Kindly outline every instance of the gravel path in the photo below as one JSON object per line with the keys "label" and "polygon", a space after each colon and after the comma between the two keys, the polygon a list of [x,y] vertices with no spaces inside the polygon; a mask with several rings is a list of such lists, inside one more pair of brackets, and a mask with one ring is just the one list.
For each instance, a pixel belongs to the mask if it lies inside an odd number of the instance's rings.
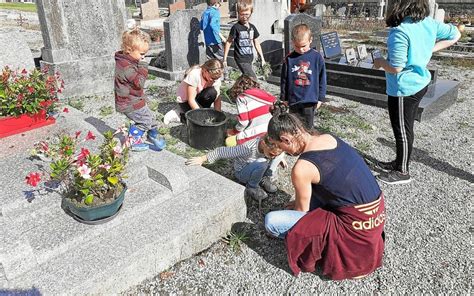
{"label": "gravel path", "polygon": [[[440,68],[440,78],[462,81],[457,103],[432,120],[415,124],[416,139],[412,158],[411,173],[414,181],[406,185],[391,186],[381,185],[386,197],[386,206],[388,217],[386,228],[387,239],[383,267],[363,280],[328,281],[316,274],[303,274],[296,278],[289,273],[283,241],[268,239],[264,234],[263,219],[265,213],[280,208],[291,198],[292,188],[288,170],[280,171],[278,185],[279,191],[263,202],[260,210],[254,202],[248,205],[247,221],[234,226],[233,232],[247,235],[240,249],[233,249],[223,241],[217,242],[207,250],[175,265],[168,270],[125,292],[124,295],[145,294],[217,294],[256,293],[260,294],[317,293],[407,293],[418,292],[468,294],[471,289],[470,235],[471,223],[470,214],[471,196],[474,181],[472,143],[474,133],[473,112],[474,73],[470,69],[456,68],[436,62]],[[330,95],[328,105],[336,108],[324,108],[319,115],[319,125],[340,136],[363,152],[380,160],[391,160],[394,156],[394,145],[387,110],[365,105]],[[154,106],[159,102],[157,118],[173,107],[172,97],[176,84],[156,78],[147,82],[149,96]],[[119,126],[125,118],[115,113],[109,115],[100,114],[104,106],[113,106],[113,97],[99,98],[85,98],[84,112],[101,118],[112,126]],[[209,168],[232,179],[230,163],[225,162]],[[183,155],[193,152],[182,141],[173,141],[174,151]],[[184,128],[178,124],[170,129],[170,135],[185,141]],[[235,114],[233,105],[226,103],[223,110]],[[277,94],[278,87],[265,84],[265,89]]]}

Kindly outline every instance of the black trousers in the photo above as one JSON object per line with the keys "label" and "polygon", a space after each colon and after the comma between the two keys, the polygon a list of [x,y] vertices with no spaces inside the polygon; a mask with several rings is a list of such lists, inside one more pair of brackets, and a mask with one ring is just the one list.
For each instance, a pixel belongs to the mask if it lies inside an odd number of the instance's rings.
{"label": "black trousers", "polygon": [[309,129],[312,129],[314,126],[315,109],[316,105],[313,103],[304,103],[302,104],[296,104],[289,107],[289,112],[292,113],[299,115],[299,116]]}
{"label": "black trousers", "polygon": [[[212,86],[205,88],[198,94],[197,95],[195,99],[198,105],[202,108],[210,108],[212,104],[213,104],[217,97],[217,93],[216,89]],[[186,121],[184,115],[187,111],[191,110],[191,108],[188,102],[183,102],[185,103],[179,103],[180,111],[181,122],[185,123]]]}
{"label": "black trousers", "polygon": [[388,109],[391,123],[396,143],[396,169],[403,173],[409,173],[409,163],[413,147],[414,137],[414,122],[417,112],[419,104],[421,100],[427,91],[428,87],[427,86],[412,96],[399,97],[388,96]]}

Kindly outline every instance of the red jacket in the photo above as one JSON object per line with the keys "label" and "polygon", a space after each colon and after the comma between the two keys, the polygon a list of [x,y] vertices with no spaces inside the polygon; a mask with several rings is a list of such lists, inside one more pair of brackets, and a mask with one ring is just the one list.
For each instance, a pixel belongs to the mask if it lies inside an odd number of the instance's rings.
{"label": "red jacket", "polygon": [[322,274],[334,280],[340,280],[368,274],[381,266],[384,247],[383,233],[385,217],[384,200],[382,193],[378,200],[366,204],[341,207],[330,211],[320,208],[312,211],[302,217],[288,233],[285,240],[289,265],[296,277],[300,271],[309,272],[315,272],[317,263],[321,268]]}
{"label": "red jacket", "polygon": [[116,67],[115,68],[114,88],[115,96],[115,104],[117,112],[128,113],[140,109],[146,105],[146,98],[144,92],[144,85],[147,78],[148,72],[147,64],[134,59],[129,55],[120,51],[115,54]]}

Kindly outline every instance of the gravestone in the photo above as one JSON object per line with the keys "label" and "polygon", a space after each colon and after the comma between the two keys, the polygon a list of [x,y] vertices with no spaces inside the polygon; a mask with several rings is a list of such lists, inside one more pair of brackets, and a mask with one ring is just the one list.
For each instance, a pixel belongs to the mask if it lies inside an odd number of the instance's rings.
{"label": "gravestone", "polygon": [[65,82],[64,97],[102,94],[112,92],[114,88],[113,79],[115,68],[114,54],[120,47],[122,33],[125,27],[126,12],[124,0],[96,0],[92,6],[88,1],[74,1],[73,5],[66,1],[48,0],[38,0],[37,5],[43,40],[45,45],[42,51],[41,67],[46,67],[52,72],[58,71],[62,76]]}
{"label": "gravestone", "polygon": [[345,50],[345,54],[346,62],[349,64],[353,65],[357,64],[357,58],[355,50],[352,48],[350,48]]}
{"label": "gravestone", "polygon": [[333,31],[335,32],[330,32],[322,34],[321,34],[320,38],[323,50],[324,56],[327,59],[331,59],[336,57],[340,57],[342,54],[342,50],[337,32]]}
{"label": "gravestone", "polygon": [[322,20],[318,18],[302,13],[298,14],[292,14],[287,17],[284,22],[284,41],[285,55],[293,51],[292,36],[291,36],[294,26],[301,24],[306,24],[310,28],[312,35],[312,39],[311,48],[315,48],[318,51],[320,51],[320,43],[319,41],[321,32]]}
{"label": "gravestone", "polygon": [[326,11],[326,6],[323,4],[316,4],[315,7],[315,17],[318,17],[323,18],[324,15]]}
{"label": "gravestone", "polygon": [[141,16],[143,20],[151,20],[160,18],[160,12],[158,4],[158,0],[149,0],[149,1],[140,5],[141,9]]}
{"label": "gravestone", "polygon": [[444,23],[445,15],[445,10],[443,9],[437,9],[437,10],[435,14],[435,20],[440,21],[438,22]]}
{"label": "gravestone", "polygon": [[345,17],[347,8],[344,6],[338,9],[337,10],[336,12],[337,16],[341,17]]}
{"label": "gravestone", "polygon": [[23,69],[27,69],[29,72],[35,68],[34,59],[31,51],[28,45],[24,39],[23,40],[23,35],[18,32],[12,32],[0,31],[0,44],[2,44],[2,48],[0,52],[0,72],[5,66],[9,66],[12,70]]}
{"label": "gravestone", "polygon": [[229,0],[228,3],[229,16],[232,18],[236,18],[237,16],[237,10],[236,8],[237,0]]}
{"label": "gravestone", "polygon": [[357,47],[357,51],[359,58],[359,60],[365,60],[368,56],[367,50],[365,45],[358,45]]}
{"label": "gravestone", "polygon": [[254,9],[253,8],[253,13],[250,19],[250,22],[255,25],[260,34],[264,36],[272,34],[272,27],[276,21],[278,21],[281,17],[281,2],[275,2],[272,0],[257,0],[259,1],[254,1],[253,5]]}
{"label": "gravestone", "polygon": [[206,60],[205,47],[202,34],[201,34],[199,22],[203,11],[188,9],[177,11],[168,18],[164,23],[165,48],[167,61],[166,69],[161,69],[153,67],[148,68],[150,73],[163,78],[171,80],[176,80],[181,79],[185,70],[194,65],[201,64]]}
{"label": "gravestone", "polygon": [[174,3],[169,5],[169,14],[171,15],[175,13],[175,12],[179,10],[183,10],[186,9],[186,5],[184,0],[179,0]]}

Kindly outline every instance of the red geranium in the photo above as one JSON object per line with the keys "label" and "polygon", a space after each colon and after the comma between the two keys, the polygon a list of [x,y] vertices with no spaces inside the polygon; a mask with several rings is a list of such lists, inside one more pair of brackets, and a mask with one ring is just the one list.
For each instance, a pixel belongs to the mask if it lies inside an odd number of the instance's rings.
{"label": "red geranium", "polygon": [[25,179],[26,183],[31,186],[36,187],[41,180],[41,174],[37,172],[33,172],[29,174],[28,174]]}

